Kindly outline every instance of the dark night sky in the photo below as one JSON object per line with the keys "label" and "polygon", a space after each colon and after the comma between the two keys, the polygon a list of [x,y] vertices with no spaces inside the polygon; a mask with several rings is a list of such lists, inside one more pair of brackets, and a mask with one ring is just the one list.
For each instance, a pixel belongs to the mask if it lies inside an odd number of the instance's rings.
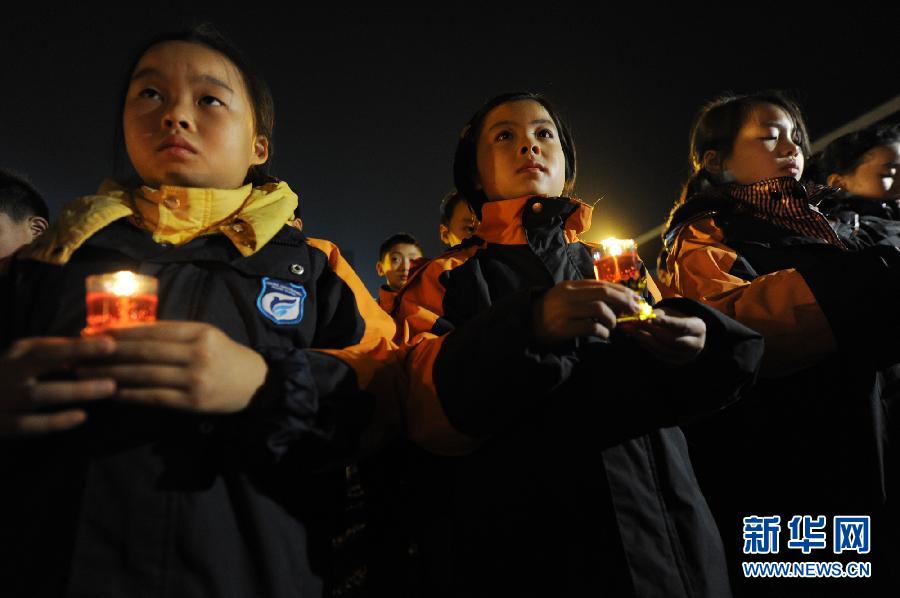
{"label": "dark night sky", "polygon": [[[578,13],[519,15],[514,22],[496,13],[473,25],[474,14],[402,12],[387,8],[363,14],[351,9],[322,15],[266,9],[225,12],[189,12],[154,2],[145,15],[131,8],[127,14],[42,9],[23,15],[5,15],[0,74],[0,166],[28,175],[50,200],[53,212],[71,198],[95,191],[100,180],[111,173],[113,120],[124,67],[139,40],[198,16],[208,18],[236,41],[262,70],[273,90],[276,106],[274,171],[299,193],[307,234],[338,242],[373,293],[378,283],[374,271],[378,243],[389,234],[403,229],[419,237],[429,255],[439,251],[437,202],[452,185],[451,162],[458,131],[483,100],[502,91],[524,89],[545,92],[562,108],[575,131],[579,156],[576,195],[591,203],[601,196],[589,241],[608,235],[635,236],[661,222],[687,173],[686,151],[689,123],[700,104],[722,90],[745,92],[774,87],[792,90],[804,107],[813,140],[900,93],[895,57],[896,31],[875,31],[870,24],[835,14],[826,31],[779,12],[745,9],[744,24],[691,22],[678,12],[643,14],[641,20]],[[650,246],[642,251],[647,262],[655,259]]]}

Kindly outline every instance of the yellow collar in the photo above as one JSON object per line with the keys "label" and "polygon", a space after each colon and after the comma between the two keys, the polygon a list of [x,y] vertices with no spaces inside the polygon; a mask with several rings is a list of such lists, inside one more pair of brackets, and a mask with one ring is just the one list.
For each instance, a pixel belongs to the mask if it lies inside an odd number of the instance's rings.
{"label": "yellow collar", "polygon": [[298,202],[297,196],[285,182],[273,183],[254,188],[249,184],[237,189],[214,189],[166,186],[156,189],[144,186],[131,191],[107,180],[95,195],[78,198],[66,206],[56,223],[23,253],[23,257],[58,264],[66,263],[74,251],[92,236],[114,221],[126,217],[135,225],[152,233],[154,242],[179,245],[206,234],[222,233],[229,238],[242,255],[249,256],[259,250],[287,223],[293,221],[293,214]]}

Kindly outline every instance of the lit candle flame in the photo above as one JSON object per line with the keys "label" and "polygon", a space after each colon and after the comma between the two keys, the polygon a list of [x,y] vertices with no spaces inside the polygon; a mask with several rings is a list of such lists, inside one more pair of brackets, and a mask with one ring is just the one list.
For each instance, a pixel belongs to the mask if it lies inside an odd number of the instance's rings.
{"label": "lit candle flame", "polygon": [[110,292],[117,296],[132,296],[136,294],[139,286],[137,277],[133,272],[127,271],[120,271],[113,274],[112,283],[109,288]]}
{"label": "lit candle flame", "polygon": [[634,241],[631,239],[619,239],[610,237],[599,242],[604,249],[607,255],[614,256],[622,255],[627,250],[634,250]]}

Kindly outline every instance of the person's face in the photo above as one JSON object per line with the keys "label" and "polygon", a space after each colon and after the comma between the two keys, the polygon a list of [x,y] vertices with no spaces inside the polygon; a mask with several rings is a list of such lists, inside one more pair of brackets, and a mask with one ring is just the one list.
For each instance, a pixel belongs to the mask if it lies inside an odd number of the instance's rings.
{"label": "person's face", "polygon": [[392,290],[399,291],[407,281],[412,261],[422,257],[421,251],[414,244],[398,243],[390,248],[383,258],[376,265],[376,270],[379,276],[385,277],[387,284]]}
{"label": "person's face", "polygon": [[[38,217],[26,218],[18,223],[7,214],[0,212],[0,259],[6,259],[22,246],[30,244],[46,227],[46,221],[42,218]],[[41,227],[36,226],[35,220],[40,220]]]}
{"label": "person's face", "polygon": [[477,185],[483,190],[488,201],[492,201],[537,195],[550,197],[562,195],[565,185],[565,160],[556,126],[545,108],[538,102],[531,100],[520,100],[506,103],[496,107],[488,113],[484,120],[477,144],[477,164],[478,176]]}
{"label": "person's face", "polygon": [[799,180],[804,169],[804,157],[799,144],[800,134],[789,115],[779,107],[768,103],[755,106],[736,135],[731,155],[722,162],[711,150],[703,159],[709,170],[721,173],[722,169],[730,173],[731,180],[739,184],[751,184],[766,179],[789,176]]}
{"label": "person's face", "polygon": [[440,237],[442,242],[447,246],[452,247],[459,244],[464,240],[474,235],[480,223],[469,205],[466,201],[459,201],[454,207],[450,220],[448,225],[440,224]]}
{"label": "person's face", "polygon": [[236,188],[242,185],[251,166],[264,163],[268,157],[268,139],[255,133],[253,107],[239,71],[223,54],[201,45],[173,40],[153,46],[141,58],[132,75],[124,106],[123,125],[126,147],[131,162],[145,184],[156,187],[163,185],[221,188]]}
{"label": "person's face", "polygon": [[900,143],[896,143],[873,148],[864,154],[858,166],[850,174],[829,176],[829,185],[838,186],[855,195],[878,200],[900,199]]}

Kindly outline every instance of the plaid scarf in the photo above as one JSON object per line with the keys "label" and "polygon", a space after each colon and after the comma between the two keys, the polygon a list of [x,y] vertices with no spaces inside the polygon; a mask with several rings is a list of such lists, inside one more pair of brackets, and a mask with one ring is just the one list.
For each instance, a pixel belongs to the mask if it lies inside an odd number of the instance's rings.
{"label": "plaid scarf", "polygon": [[824,196],[834,190],[828,187],[815,186],[808,189],[802,184],[791,177],[781,177],[761,181],[748,185],[729,185],[722,190],[740,205],[745,213],[785,229],[807,237],[819,239],[846,250],[845,245],[834,230],[827,219],[815,206]]}

